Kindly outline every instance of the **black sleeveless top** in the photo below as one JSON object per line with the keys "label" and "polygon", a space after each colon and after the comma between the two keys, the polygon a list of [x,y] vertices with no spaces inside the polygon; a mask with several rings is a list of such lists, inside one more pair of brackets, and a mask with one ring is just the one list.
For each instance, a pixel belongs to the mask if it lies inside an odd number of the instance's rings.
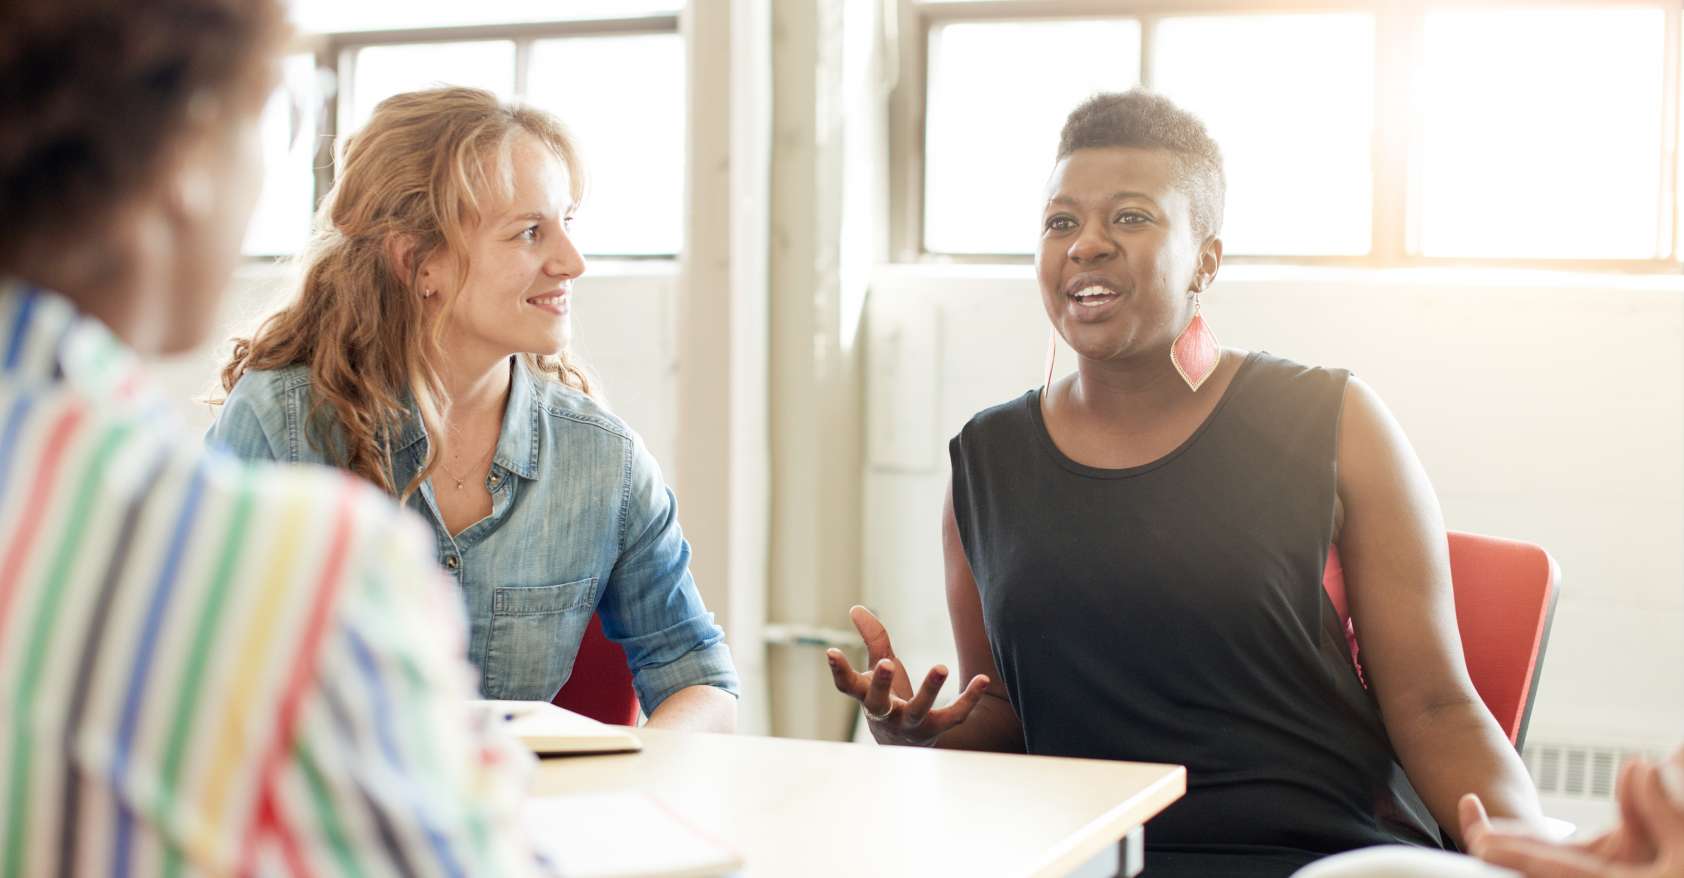
{"label": "black sleeveless top", "polygon": [[1179,763],[1188,768],[1188,794],[1146,825],[1148,875],[1288,875],[1300,865],[1329,853],[1386,842],[1439,846],[1437,828],[1398,766],[1375,703],[1357,677],[1337,614],[1322,588],[1332,533],[1338,424],[1348,372],[1311,368],[1254,352],[1245,359],[1209,418],[1178,448],[1150,464],[1117,470],[1086,467],[1061,454],[1045,429],[1038,390],[977,414],[951,443],[955,521],[980,594],[987,635],[1031,754]]}

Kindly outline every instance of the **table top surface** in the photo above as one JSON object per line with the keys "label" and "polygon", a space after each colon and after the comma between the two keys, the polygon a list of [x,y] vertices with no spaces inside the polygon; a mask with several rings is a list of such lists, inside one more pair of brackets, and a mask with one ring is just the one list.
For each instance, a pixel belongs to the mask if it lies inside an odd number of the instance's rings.
{"label": "table top surface", "polygon": [[641,792],[656,798],[702,831],[735,848],[745,859],[747,876],[850,876],[935,875],[1062,876],[1085,864],[1183,795],[1186,775],[1181,766],[937,750],[764,737],[683,733],[641,728],[641,753],[549,758],[541,763],[533,793]]}

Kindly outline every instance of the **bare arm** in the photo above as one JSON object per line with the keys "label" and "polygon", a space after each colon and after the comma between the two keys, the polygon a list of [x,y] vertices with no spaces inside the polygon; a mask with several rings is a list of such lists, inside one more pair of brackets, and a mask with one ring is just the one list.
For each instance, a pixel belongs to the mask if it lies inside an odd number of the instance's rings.
{"label": "bare arm", "polygon": [[1010,702],[1005,685],[998,671],[985,630],[979,593],[959,536],[950,484],[943,508],[942,535],[947,603],[957,651],[961,680],[983,675],[990,681],[980,700],[965,723],[950,730],[937,739],[936,747],[954,749],[1024,752],[1025,745],[1019,720]]}
{"label": "bare arm", "polygon": [[1455,613],[1444,524],[1439,504],[1424,470],[1396,421],[1371,389],[1353,378],[1346,390],[1338,453],[1338,489],[1345,516],[1338,544],[1347,580],[1352,618],[1362,646],[1364,667],[1401,766],[1437,821],[1463,843],[1457,805],[1463,793],[1476,792],[1494,814],[1538,825],[1542,818],[1536,793],[1519,757],[1476,692],[1466,670]]}
{"label": "bare arm", "polygon": [[735,731],[737,714],[737,698],[722,689],[708,685],[693,685],[682,689],[665,699],[648,719],[647,727],[685,731],[731,733]]}

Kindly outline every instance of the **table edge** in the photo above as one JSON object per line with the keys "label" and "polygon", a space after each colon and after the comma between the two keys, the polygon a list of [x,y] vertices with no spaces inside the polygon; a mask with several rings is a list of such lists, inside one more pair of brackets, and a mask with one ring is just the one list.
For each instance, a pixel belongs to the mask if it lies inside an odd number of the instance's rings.
{"label": "table edge", "polygon": [[[1062,878],[1087,863],[1109,846],[1117,844],[1132,828],[1143,825],[1186,794],[1186,768],[1179,765],[1165,765],[1173,770],[1129,799],[1114,806],[1095,818],[1049,852],[1026,873],[1031,878]],[[1143,805],[1150,808],[1150,814],[1143,820],[1135,821],[1130,819],[1128,812],[1138,810]]]}

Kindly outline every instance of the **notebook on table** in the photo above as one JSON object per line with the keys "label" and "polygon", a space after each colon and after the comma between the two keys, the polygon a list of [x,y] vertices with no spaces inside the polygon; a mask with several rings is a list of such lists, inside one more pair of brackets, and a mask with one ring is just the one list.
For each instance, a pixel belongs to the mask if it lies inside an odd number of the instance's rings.
{"label": "notebook on table", "polygon": [[476,708],[491,711],[508,732],[538,756],[639,751],[642,743],[630,729],[606,724],[567,710],[547,702],[476,700],[469,703]]}
{"label": "notebook on table", "polygon": [[741,855],[653,797],[640,793],[608,793],[534,797],[527,800],[523,821],[540,857],[552,864],[557,872],[569,878],[715,878],[740,872],[744,865]]}

